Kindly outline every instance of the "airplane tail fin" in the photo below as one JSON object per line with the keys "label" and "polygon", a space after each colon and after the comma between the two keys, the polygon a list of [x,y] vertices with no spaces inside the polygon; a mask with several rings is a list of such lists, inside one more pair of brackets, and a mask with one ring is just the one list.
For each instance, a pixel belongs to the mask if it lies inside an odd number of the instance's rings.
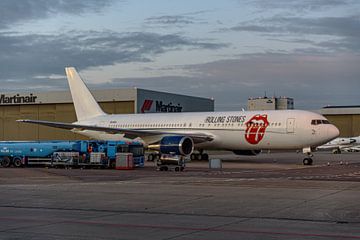
{"label": "airplane tail fin", "polygon": [[81,78],[74,67],[66,67],[65,70],[67,77],[72,97],[75,108],[77,119],[79,121],[87,119],[101,115],[105,115],[105,114],[98,104]]}

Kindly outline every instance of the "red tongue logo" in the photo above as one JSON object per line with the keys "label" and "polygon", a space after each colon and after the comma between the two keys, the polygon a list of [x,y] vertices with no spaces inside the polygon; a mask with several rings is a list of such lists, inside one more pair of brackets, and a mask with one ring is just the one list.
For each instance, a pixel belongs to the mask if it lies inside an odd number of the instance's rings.
{"label": "red tongue logo", "polygon": [[266,128],[268,127],[269,123],[267,119],[267,115],[266,114],[262,115],[258,114],[258,115],[253,116],[249,121],[244,124],[246,124],[245,139],[251,144],[257,144],[263,139],[265,132]]}

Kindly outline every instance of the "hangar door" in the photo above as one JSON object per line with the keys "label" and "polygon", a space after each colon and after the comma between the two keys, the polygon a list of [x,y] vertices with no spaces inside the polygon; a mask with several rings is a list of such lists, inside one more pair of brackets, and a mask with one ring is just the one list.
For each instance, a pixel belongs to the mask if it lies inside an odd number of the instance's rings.
{"label": "hangar door", "polygon": [[294,133],[294,131],[295,119],[293,118],[289,118],[287,119],[287,123],[286,130],[287,128],[287,133]]}

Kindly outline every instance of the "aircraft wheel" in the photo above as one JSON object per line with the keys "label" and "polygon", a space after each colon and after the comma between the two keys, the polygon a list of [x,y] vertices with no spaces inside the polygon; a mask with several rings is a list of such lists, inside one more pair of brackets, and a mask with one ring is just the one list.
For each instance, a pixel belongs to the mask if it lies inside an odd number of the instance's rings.
{"label": "aircraft wheel", "polygon": [[2,167],[6,167],[4,168],[10,167],[11,163],[11,161],[9,157],[5,157],[3,158],[1,163]]}
{"label": "aircraft wheel", "polygon": [[150,162],[154,161],[155,158],[154,154],[149,154],[148,157],[147,161],[151,161]]}
{"label": "aircraft wheel", "polygon": [[16,157],[16,158],[13,159],[13,165],[18,168],[22,166],[22,162],[21,158]]}
{"label": "aircraft wheel", "polygon": [[209,159],[209,155],[205,153],[203,154],[201,154],[201,160],[208,161]]}
{"label": "aircraft wheel", "polygon": [[196,160],[196,154],[192,153],[190,156],[190,159],[193,160],[191,161]]}
{"label": "aircraft wheel", "polygon": [[339,149],[337,149],[333,151],[335,152],[333,153],[337,154],[341,154],[341,150]]}
{"label": "aircraft wheel", "polygon": [[115,169],[116,167],[116,162],[115,161],[111,161],[110,163],[110,167],[111,169]]}
{"label": "aircraft wheel", "polygon": [[304,158],[303,161],[303,165],[312,165],[313,161],[311,158]]}

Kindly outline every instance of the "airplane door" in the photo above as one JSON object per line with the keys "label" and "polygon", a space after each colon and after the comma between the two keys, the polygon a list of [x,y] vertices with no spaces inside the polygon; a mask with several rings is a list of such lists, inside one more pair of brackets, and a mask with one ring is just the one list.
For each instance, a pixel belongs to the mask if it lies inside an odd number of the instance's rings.
{"label": "airplane door", "polygon": [[286,125],[286,129],[287,133],[294,133],[295,121],[295,119],[293,118],[288,118],[287,121]]}

